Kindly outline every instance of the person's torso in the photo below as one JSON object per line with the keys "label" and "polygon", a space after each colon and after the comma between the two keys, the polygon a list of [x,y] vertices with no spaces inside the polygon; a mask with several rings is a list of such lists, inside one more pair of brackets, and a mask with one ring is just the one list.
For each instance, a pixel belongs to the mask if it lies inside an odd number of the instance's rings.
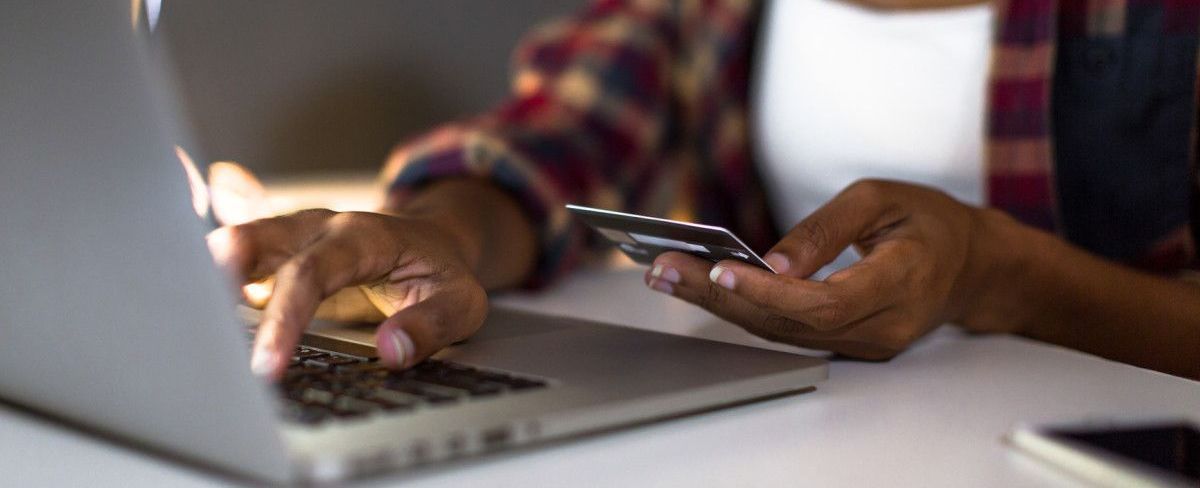
{"label": "person's torso", "polygon": [[[982,115],[956,111],[959,120],[983,120],[982,167],[975,158],[976,190],[957,190],[955,184],[972,178],[936,170],[954,167],[944,159],[922,166],[938,181],[922,180],[912,174],[866,174],[850,172],[822,180],[821,189],[790,193],[794,203],[782,201],[776,187],[802,179],[805,185],[817,180],[783,173],[811,171],[809,157],[832,139],[811,137],[827,129],[819,121],[801,120],[810,130],[768,134],[788,126],[763,124],[774,112],[790,117],[816,111],[784,111],[789,95],[761,106],[758,102],[772,97],[760,74],[769,69],[772,15],[767,5],[734,1],[682,2],[678,20],[679,49],[675,80],[682,116],[672,137],[685,179],[674,214],[732,228],[757,249],[765,250],[794,222],[856,177],[881,176],[919,181],[945,188],[972,203],[986,203],[1029,225],[1055,232],[1101,256],[1156,269],[1173,269],[1196,262],[1194,215],[1200,215],[1194,166],[1196,113],[1195,95],[1197,40],[1200,35],[1200,3],[1166,1],[1086,3],[1051,0],[993,0],[995,35],[977,32],[969,38],[986,40],[975,53],[990,49],[991,57],[976,58],[976,76],[986,76],[986,87],[976,89],[987,100]],[[855,96],[892,86],[896,98],[911,99],[913,68],[876,72],[877,85],[842,92]],[[942,149],[903,148],[907,156],[919,149],[942,155],[978,153],[967,138],[941,135]],[[824,36],[816,41],[820,49],[836,50],[844,40]],[[812,8],[816,0],[791,0],[788,9]],[[787,146],[772,146],[771,138],[802,147],[793,158]],[[829,15],[812,15],[797,22],[827,23]],[[792,80],[782,77],[782,90],[800,91]],[[891,122],[893,130],[906,130],[911,121]],[[812,101],[811,91],[793,99]],[[927,50],[937,52],[938,42],[930,42]],[[838,34],[859,35],[845,29]]]}
{"label": "person's torso", "polygon": [[936,187],[967,203],[984,204],[983,135],[984,98],[989,60],[992,16],[989,4],[931,11],[878,12],[835,0],[787,0],[767,3],[761,26],[751,101],[751,124],[758,164],[772,203],[777,226],[787,230],[855,180],[866,178],[886,178]]}

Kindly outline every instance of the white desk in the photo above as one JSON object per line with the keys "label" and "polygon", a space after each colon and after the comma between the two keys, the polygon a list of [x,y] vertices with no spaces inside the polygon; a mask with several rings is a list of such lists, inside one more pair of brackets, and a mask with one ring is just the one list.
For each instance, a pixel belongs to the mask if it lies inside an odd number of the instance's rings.
{"label": "white desk", "polygon": [[[918,486],[1074,486],[1072,480],[1003,446],[999,439],[1016,421],[1066,421],[1083,418],[1185,416],[1200,421],[1200,384],[1013,337],[969,337],[948,327],[919,342],[915,347],[889,363],[834,362],[829,379],[817,391],[553,445],[366,480],[364,486],[396,485],[426,487],[559,485],[568,481],[589,486],[712,485]],[[228,482],[200,471],[34,419],[22,413],[0,407],[0,480],[13,486],[72,485],[214,486]],[[497,300],[507,305],[747,344],[764,344],[702,311],[644,289],[637,270],[584,271],[543,295],[510,295]]]}
{"label": "white desk", "polygon": [[[812,392],[603,435],[367,480],[362,486],[404,485],[421,487],[586,485],[591,486],[948,486],[1075,486],[1073,480],[1000,444],[1001,437],[1017,421],[1072,421],[1076,419],[1185,416],[1200,422],[1200,383],[1177,378],[1014,337],[970,337],[945,327],[889,363],[833,362],[830,379]],[[211,486],[229,483],[226,479],[67,429],[0,406],[0,482],[13,486]],[[638,269],[619,271],[583,271],[541,295],[509,294],[496,301],[509,306],[782,350],[797,350],[759,340],[695,307],[645,289]],[[374,208],[379,192],[371,174],[303,177],[270,182],[273,206],[279,210],[322,205],[338,209]]]}

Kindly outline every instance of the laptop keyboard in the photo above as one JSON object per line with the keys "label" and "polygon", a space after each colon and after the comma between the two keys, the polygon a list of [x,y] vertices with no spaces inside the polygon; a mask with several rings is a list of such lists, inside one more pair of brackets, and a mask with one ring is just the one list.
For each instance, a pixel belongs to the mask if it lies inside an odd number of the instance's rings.
{"label": "laptop keyboard", "polygon": [[285,420],[301,424],[314,425],[329,421],[383,414],[387,415],[411,413],[424,408],[445,407],[463,402],[531,391],[546,387],[545,381],[504,372],[485,370],[453,362],[430,359],[404,371],[392,371],[379,364],[375,359],[348,355],[301,346],[296,351],[284,376],[276,387],[282,396],[281,413]]}

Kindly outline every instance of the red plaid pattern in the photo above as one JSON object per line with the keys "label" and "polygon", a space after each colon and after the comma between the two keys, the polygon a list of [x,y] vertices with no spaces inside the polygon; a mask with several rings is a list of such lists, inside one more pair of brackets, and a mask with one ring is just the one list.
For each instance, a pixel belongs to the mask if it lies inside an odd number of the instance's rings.
{"label": "red plaid pattern", "polygon": [[[389,205],[398,206],[421,185],[438,178],[457,176],[485,177],[515,195],[538,229],[541,253],[532,286],[545,282],[572,266],[585,246],[581,228],[572,225],[562,205],[572,203],[693,220],[729,227],[761,251],[778,238],[752,157],[748,117],[748,86],[760,5],[750,0],[602,0],[572,18],[551,23],[531,32],[516,51],[512,97],[494,110],[475,119],[450,124],[400,147],[390,157],[382,176],[390,182]],[[1054,230],[1057,225],[1051,132],[1049,112],[1056,35],[1120,36],[1124,28],[1125,0],[999,0],[987,123],[987,186],[989,203],[1032,225]],[[1150,248],[1141,263],[1161,268],[1176,268],[1194,262],[1192,232],[1185,226]],[[1163,3],[1170,12],[1163,29],[1196,29],[1200,3],[1192,0],[1128,0]]]}

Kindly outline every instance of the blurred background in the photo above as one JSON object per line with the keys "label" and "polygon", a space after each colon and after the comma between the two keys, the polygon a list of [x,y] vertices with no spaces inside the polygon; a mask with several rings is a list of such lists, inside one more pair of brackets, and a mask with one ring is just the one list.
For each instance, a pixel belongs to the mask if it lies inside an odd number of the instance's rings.
{"label": "blurred background", "polygon": [[378,170],[393,145],[441,123],[480,112],[500,101],[509,90],[510,54],[521,35],[534,25],[575,11],[585,0],[364,0],[349,2],[314,0],[163,0],[155,33],[154,48],[171,63],[191,132],[197,159],[238,161],[264,177],[333,172],[368,172]]}

